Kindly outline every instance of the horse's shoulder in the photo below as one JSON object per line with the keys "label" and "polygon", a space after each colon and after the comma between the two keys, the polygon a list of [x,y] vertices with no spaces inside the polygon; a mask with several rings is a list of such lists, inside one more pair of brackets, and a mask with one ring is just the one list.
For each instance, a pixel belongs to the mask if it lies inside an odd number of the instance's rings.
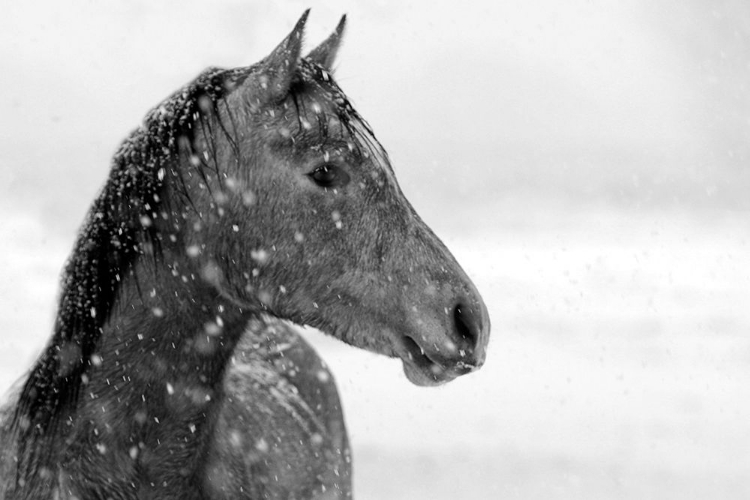
{"label": "horse's shoulder", "polygon": [[17,384],[4,395],[0,409],[0,498],[5,498],[6,489],[10,486],[10,478],[15,477],[16,452],[16,448],[13,438],[12,425],[13,415],[18,402],[21,386]]}
{"label": "horse's shoulder", "polygon": [[223,394],[206,471],[206,478],[219,498],[249,493],[265,498],[347,498],[351,497],[350,476],[350,452],[339,397],[332,375],[314,349],[288,324],[271,320],[251,325],[238,344],[223,380]]}

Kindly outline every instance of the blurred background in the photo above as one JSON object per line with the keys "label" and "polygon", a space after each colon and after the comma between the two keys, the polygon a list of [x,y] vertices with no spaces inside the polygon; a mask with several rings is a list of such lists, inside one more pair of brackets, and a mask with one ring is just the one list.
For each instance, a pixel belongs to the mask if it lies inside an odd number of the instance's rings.
{"label": "blurred background", "polygon": [[305,8],[313,7],[306,34],[309,49],[328,35],[344,12],[350,18],[335,77],[390,153],[403,190],[429,225],[441,236],[483,293],[494,325],[487,365],[476,373],[434,390],[410,386],[397,361],[376,357],[307,331],[337,375],[354,449],[356,498],[363,499],[746,498],[750,496],[750,307],[750,4],[743,1],[441,1],[116,1],[50,0],[8,3],[0,20],[0,323],[0,387],[4,390],[27,369],[52,330],[59,274],[86,211],[106,177],[112,152],[149,109],[208,66],[244,66],[259,60],[286,35]]}

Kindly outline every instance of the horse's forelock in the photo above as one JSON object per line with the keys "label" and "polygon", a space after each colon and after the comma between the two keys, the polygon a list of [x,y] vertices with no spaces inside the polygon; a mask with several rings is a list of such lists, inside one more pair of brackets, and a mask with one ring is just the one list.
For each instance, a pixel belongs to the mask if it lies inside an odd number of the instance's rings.
{"label": "horse's forelock", "polygon": [[[358,156],[373,156],[387,168],[390,168],[388,155],[375,136],[370,126],[354,108],[351,102],[335,81],[331,73],[323,66],[303,58],[298,65],[295,79],[289,90],[288,98],[293,104],[297,126],[292,132],[298,139],[312,133],[316,140],[326,141],[330,139],[346,141],[355,149]],[[332,122],[337,122],[340,126],[330,127]]]}

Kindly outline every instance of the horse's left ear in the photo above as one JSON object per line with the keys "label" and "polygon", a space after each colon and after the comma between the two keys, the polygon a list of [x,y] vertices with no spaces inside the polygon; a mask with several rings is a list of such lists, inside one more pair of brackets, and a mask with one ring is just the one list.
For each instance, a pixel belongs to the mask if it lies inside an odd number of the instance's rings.
{"label": "horse's left ear", "polygon": [[341,43],[346,22],[346,15],[343,15],[339,23],[333,33],[323,42],[306,56],[308,60],[319,65],[328,71],[332,73],[332,68],[336,55]]}
{"label": "horse's left ear", "polygon": [[287,95],[300,59],[304,28],[310,9],[307,9],[303,14],[287,37],[265,58],[260,62],[261,68],[258,80],[263,93],[274,100],[281,100]]}

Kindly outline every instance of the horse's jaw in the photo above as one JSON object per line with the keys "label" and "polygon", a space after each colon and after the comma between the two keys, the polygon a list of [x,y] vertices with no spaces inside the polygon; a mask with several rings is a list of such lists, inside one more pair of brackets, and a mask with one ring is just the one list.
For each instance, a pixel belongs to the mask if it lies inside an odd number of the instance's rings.
{"label": "horse's jaw", "polygon": [[404,336],[400,342],[401,346],[398,355],[402,362],[404,374],[410,382],[418,386],[428,387],[437,386],[447,383],[462,375],[469,373],[481,367],[482,362],[473,363],[469,360],[462,360],[457,352],[458,359],[447,358],[444,351],[459,351],[456,347],[448,342],[442,353],[435,350],[428,350],[424,348],[410,336]]}

